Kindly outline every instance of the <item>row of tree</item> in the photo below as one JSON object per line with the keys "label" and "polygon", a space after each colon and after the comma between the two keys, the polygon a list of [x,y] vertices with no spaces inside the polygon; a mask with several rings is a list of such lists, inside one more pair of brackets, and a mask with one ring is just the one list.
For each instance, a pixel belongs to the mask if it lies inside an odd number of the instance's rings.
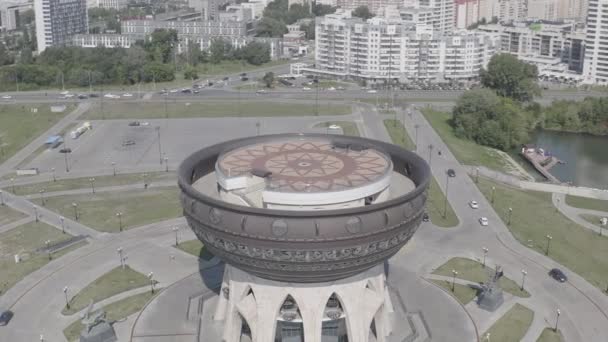
{"label": "row of tree", "polygon": [[0,91],[13,90],[18,86],[22,89],[32,89],[53,86],[81,86],[107,84],[135,84],[141,82],[160,82],[173,80],[178,69],[182,70],[187,78],[197,79],[196,66],[200,63],[217,63],[227,60],[239,60],[256,66],[270,61],[270,49],[268,44],[253,41],[239,49],[234,49],[229,42],[219,39],[213,41],[208,51],[201,51],[199,46],[194,44],[181,54],[177,54],[177,33],[173,30],[158,30],[153,33],[148,41],[138,43],[127,49],[121,48],[50,47],[34,59],[29,54],[29,60],[22,59],[19,63],[0,67]]}
{"label": "row of tree", "polygon": [[503,150],[508,150],[526,143],[532,130],[540,128],[599,134],[608,134],[608,98],[587,98],[582,101],[556,101],[544,108],[532,100],[541,93],[537,83],[538,72],[536,67],[521,61],[509,54],[500,54],[492,57],[486,70],[481,72],[481,83],[484,88],[465,92],[458,100],[452,112],[451,124],[457,136],[474,141],[479,144]]}
{"label": "row of tree", "polygon": [[257,36],[268,37],[280,37],[288,31],[286,25],[291,25],[301,19],[312,18],[313,20],[311,24],[303,25],[301,27],[307,34],[307,39],[314,39],[314,17],[321,16],[335,12],[337,8],[332,6],[314,3],[311,10],[308,3],[304,4],[293,4],[289,6],[288,0],[274,0],[268,4],[264,10],[263,15],[256,27],[256,32]]}

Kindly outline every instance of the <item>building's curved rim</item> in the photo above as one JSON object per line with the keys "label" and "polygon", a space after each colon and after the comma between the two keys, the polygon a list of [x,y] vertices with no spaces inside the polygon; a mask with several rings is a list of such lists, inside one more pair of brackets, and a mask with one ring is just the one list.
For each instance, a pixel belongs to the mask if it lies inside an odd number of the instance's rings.
{"label": "building's curved rim", "polygon": [[[300,133],[287,133],[243,138],[231,140],[206,147],[192,154],[181,163],[178,170],[178,184],[180,188],[187,196],[220,209],[239,212],[244,214],[285,217],[326,217],[359,214],[378,211],[396,206],[415,198],[425,191],[430,181],[430,169],[427,163],[418,155],[399,146],[365,138],[311,133],[304,134]],[[391,157],[395,166],[394,159],[406,161],[412,166],[411,175],[406,176],[416,184],[415,189],[401,196],[377,203],[362,207],[339,209],[311,211],[302,211],[248,207],[230,203],[214,198],[196,190],[192,185],[192,177],[197,166],[202,162],[213,158],[210,169],[204,175],[214,172],[215,163],[218,157],[226,151],[250,144],[254,144],[266,140],[292,138],[303,138],[301,137],[324,138],[332,141],[357,144],[377,149]]]}

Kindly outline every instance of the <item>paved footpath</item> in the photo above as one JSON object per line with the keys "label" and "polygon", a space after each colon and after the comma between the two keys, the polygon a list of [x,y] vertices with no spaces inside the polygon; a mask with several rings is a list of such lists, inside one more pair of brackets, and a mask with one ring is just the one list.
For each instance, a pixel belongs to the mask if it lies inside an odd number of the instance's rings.
{"label": "paved footpath", "polygon": [[553,205],[564,215],[574,222],[585,228],[592,230],[597,233],[605,233],[606,229],[593,224],[585,220],[578,215],[584,214],[588,214],[597,216],[602,217],[608,217],[608,212],[573,207],[568,205],[566,202],[566,195],[553,193],[552,198]]}

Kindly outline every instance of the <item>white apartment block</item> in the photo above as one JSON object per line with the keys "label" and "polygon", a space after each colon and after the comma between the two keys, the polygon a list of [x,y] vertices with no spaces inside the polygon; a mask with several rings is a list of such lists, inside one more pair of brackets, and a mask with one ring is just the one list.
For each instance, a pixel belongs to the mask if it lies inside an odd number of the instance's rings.
{"label": "white apartment block", "polygon": [[479,0],[457,0],[454,2],[455,8],[454,10],[455,14],[455,29],[465,29],[473,24],[478,22],[479,18]]}
{"label": "white apartment block", "polygon": [[0,1],[0,31],[8,30],[8,31],[17,29],[20,25],[20,14],[32,8],[32,3],[17,2],[5,1]]}
{"label": "white apartment block", "polygon": [[127,7],[128,3],[128,0],[97,0],[97,7],[109,9],[114,9],[119,10]]}
{"label": "white apartment block", "polygon": [[500,22],[504,23],[508,23],[513,21],[517,21],[526,20],[528,13],[528,0],[499,0],[498,3],[498,17]]}
{"label": "white apartment block", "polygon": [[495,17],[499,17],[499,0],[478,0],[478,21],[485,19],[487,23],[491,21]]}
{"label": "white apartment block", "polygon": [[70,43],[73,35],[88,32],[88,21],[86,0],[35,0],[34,5],[36,21],[36,28],[38,51],[42,52],[48,47]]}
{"label": "white apartment block", "polygon": [[375,17],[367,21],[351,17],[350,12],[338,12],[316,20],[316,48],[315,52],[317,72],[347,78],[359,78],[376,80],[391,79],[406,82],[414,80],[468,80],[477,78],[482,67],[487,65],[496,48],[496,42],[491,39],[491,35],[465,31],[459,32],[452,35],[444,35],[425,25],[413,25],[402,21],[400,17]]}
{"label": "white apartment block", "polygon": [[528,0],[527,19],[538,20],[547,20],[554,21],[558,19],[560,0]]}
{"label": "white apartment block", "polygon": [[454,9],[454,0],[419,0],[420,7],[432,8],[433,13],[433,17],[432,21],[433,29],[438,32],[445,34],[449,34],[453,33],[454,27],[455,14]]}
{"label": "white apartment block", "polygon": [[585,33],[573,22],[556,23],[552,22],[540,22],[534,23],[523,21],[502,25],[498,24],[480,25],[476,31],[497,35],[500,39],[499,52],[514,54],[521,60],[525,60],[538,66],[540,70],[547,66],[553,68],[555,63],[565,64],[565,70],[582,73],[583,66]]}
{"label": "white apartment block", "polygon": [[72,37],[72,45],[81,47],[90,48],[94,48],[100,46],[111,48],[129,48],[136,43],[136,38],[132,36],[120,34],[77,34]]}
{"label": "white apartment block", "polygon": [[608,84],[608,0],[589,0],[588,7],[587,17],[586,36],[585,41],[586,43],[584,69],[583,73],[586,83],[591,83]]}
{"label": "white apartment block", "polygon": [[375,14],[379,14],[384,8],[389,7],[397,7],[403,5],[403,0],[337,0],[336,5],[342,9],[347,11],[351,11],[361,6],[367,6],[371,13]]}

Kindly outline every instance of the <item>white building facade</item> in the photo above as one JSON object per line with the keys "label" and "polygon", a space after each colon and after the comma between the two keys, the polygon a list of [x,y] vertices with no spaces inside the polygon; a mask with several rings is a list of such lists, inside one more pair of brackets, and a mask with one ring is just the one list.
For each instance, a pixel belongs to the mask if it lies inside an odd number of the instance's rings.
{"label": "white building facade", "polygon": [[429,26],[406,24],[399,18],[374,17],[366,22],[358,18],[351,18],[349,13],[341,12],[317,20],[316,58],[316,67],[318,72],[347,78],[380,79],[390,79],[405,82],[416,80],[468,80],[477,78],[480,70],[488,63],[496,48],[497,41],[487,34],[463,31],[450,35],[440,34]]}
{"label": "white building facade", "polygon": [[119,10],[123,8],[126,8],[128,4],[128,0],[97,0],[97,7],[109,9],[114,9]]}
{"label": "white building facade", "polygon": [[589,0],[587,16],[585,60],[584,67],[584,77],[586,83],[608,84],[608,0]]}
{"label": "white building facade", "polygon": [[88,32],[88,26],[87,5],[86,0],[35,0],[34,5],[36,21],[36,28],[38,51],[42,52],[48,47],[70,43],[73,35]]}
{"label": "white building facade", "polygon": [[32,4],[30,3],[17,2],[5,1],[0,1],[0,31],[8,30],[8,31],[17,29],[20,25],[20,14],[32,8]]}

